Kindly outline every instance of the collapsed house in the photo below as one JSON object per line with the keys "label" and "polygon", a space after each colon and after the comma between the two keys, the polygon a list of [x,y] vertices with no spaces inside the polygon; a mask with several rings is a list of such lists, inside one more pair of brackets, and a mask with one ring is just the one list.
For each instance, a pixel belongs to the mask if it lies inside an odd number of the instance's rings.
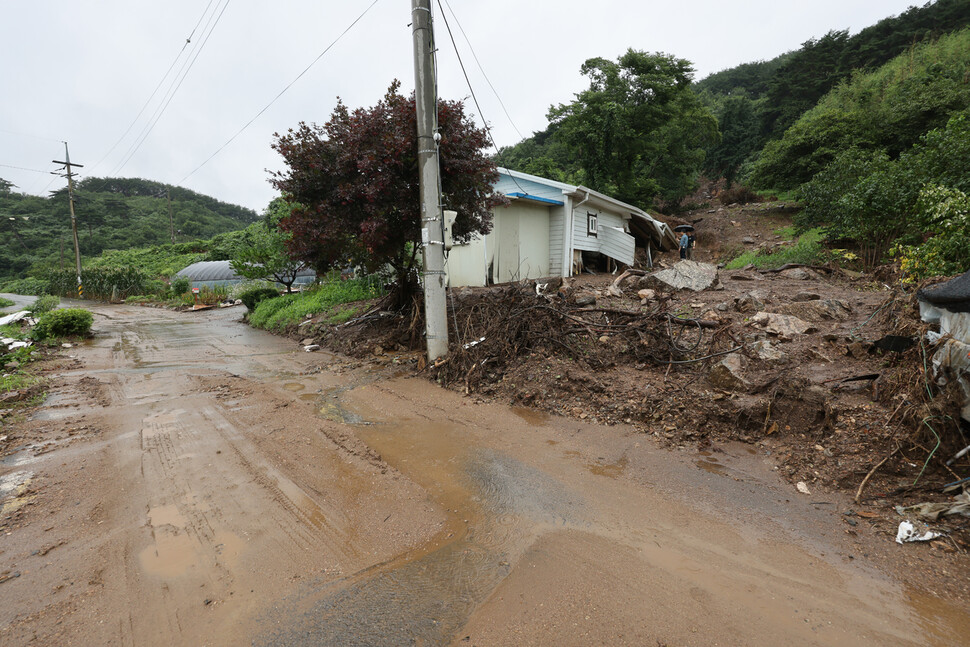
{"label": "collapsed house", "polygon": [[474,286],[545,277],[568,277],[595,263],[608,272],[619,264],[633,266],[639,249],[646,265],[651,266],[654,254],[678,248],[678,238],[669,226],[640,209],[593,190],[499,167],[500,178],[494,189],[509,198],[509,204],[493,210],[493,230],[487,235],[474,237],[465,244],[454,245],[450,250],[445,268],[451,287]]}
{"label": "collapsed house", "polygon": [[951,380],[956,380],[962,389],[963,401],[961,416],[965,421],[970,422],[970,270],[962,275],[942,284],[917,292],[921,318],[924,322],[939,325],[939,332],[929,332],[929,342],[942,342],[932,359],[935,377],[939,383],[944,384]]}

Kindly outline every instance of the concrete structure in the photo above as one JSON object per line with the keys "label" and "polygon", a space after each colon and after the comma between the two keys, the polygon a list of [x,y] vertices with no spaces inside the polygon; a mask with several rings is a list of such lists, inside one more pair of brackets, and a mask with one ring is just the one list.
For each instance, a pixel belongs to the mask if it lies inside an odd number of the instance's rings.
{"label": "concrete structure", "polygon": [[493,232],[462,245],[454,245],[449,253],[446,268],[451,286],[473,286],[552,276],[566,277],[581,270],[584,252],[600,255],[617,263],[633,266],[636,247],[645,249],[649,260],[656,252],[677,248],[677,237],[669,227],[638,208],[582,186],[571,185],[523,173],[501,168],[496,190],[509,198],[511,204],[494,209]]}

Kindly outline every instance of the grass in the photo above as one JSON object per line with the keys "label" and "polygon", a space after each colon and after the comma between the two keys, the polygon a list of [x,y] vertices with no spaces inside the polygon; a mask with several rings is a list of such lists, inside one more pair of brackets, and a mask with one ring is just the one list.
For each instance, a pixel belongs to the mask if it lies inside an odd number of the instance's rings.
{"label": "grass", "polygon": [[808,230],[798,238],[794,245],[781,248],[770,254],[761,255],[758,251],[747,251],[726,264],[725,268],[730,270],[743,268],[749,265],[764,269],[779,267],[788,263],[815,264],[824,257],[825,251],[821,243],[823,236],[821,229]]}
{"label": "grass", "polygon": [[[331,281],[311,290],[301,293],[284,295],[277,298],[264,300],[259,303],[249,319],[252,326],[269,330],[280,330],[289,325],[298,324],[310,315],[328,312],[343,304],[356,302],[380,296],[381,292],[374,283],[365,279],[356,279],[345,281]],[[328,323],[339,323],[353,317],[354,309],[341,308],[328,316]]]}
{"label": "grass", "polygon": [[0,308],[4,308],[15,305],[15,302],[11,300],[1,297],[0,298]]}

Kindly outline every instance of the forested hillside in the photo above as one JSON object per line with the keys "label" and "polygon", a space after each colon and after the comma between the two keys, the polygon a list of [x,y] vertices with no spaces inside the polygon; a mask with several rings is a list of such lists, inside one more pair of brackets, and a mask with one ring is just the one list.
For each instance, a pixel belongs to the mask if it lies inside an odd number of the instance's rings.
{"label": "forested hillside", "polygon": [[[75,209],[82,257],[90,257],[108,249],[120,250],[172,242],[172,230],[177,242],[208,238],[220,233],[241,229],[259,219],[254,211],[185,189],[147,180],[120,178],[85,178],[75,186]],[[67,188],[60,189],[47,198],[17,193],[11,184],[0,179],[0,241],[0,279],[21,277],[27,274],[40,274],[51,268],[73,266],[73,247]],[[171,198],[171,220],[168,194]]]}
{"label": "forested hillside", "polygon": [[[918,51],[921,47],[970,24],[970,0],[937,0],[885,19],[850,36],[847,30],[835,29],[769,61],[747,63],[711,75],[684,88],[684,79],[692,80],[691,63],[670,57],[631,51],[615,63],[598,59],[589,59],[580,72],[590,77],[590,89],[577,95],[572,102],[550,108],[549,127],[499,153],[497,163],[513,169],[591,186],[644,206],[675,207],[690,193],[699,172],[713,178],[724,177],[730,183],[746,172],[767,143],[780,140],[791,127],[829,93],[856,75],[873,72],[903,53]],[[918,135],[943,124],[957,106],[957,102],[942,106],[934,117],[908,127]],[[763,188],[792,188],[807,180],[805,168],[781,180],[772,175],[773,186]],[[923,99],[914,76],[906,91],[914,94],[913,103]],[[916,140],[909,135],[895,145],[897,155]],[[929,69],[921,79],[935,75],[939,70]],[[949,68],[946,73],[952,77],[958,71]]]}

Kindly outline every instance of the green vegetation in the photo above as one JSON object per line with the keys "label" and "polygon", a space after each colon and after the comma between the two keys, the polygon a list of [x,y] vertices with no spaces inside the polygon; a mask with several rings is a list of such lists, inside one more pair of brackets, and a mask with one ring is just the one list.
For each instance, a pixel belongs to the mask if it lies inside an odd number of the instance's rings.
{"label": "green vegetation", "polygon": [[246,307],[249,312],[253,312],[258,304],[264,300],[279,297],[279,292],[276,288],[260,286],[251,288],[239,294],[238,297]]}
{"label": "green vegetation", "polygon": [[15,305],[15,302],[11,300],[1,297],[0,298],[0,308],[5,308],[10,306]]}
{"label": "green vegetation", "polygon": [[[77,184],[75,209],[77,217],[82,258],[86,266],[93,257],[105,250],[126,250],[171,242],[172,228],[180,244],[190,240],[207,238],[242,228],[257,220],[256,212],[185,189],[140,179],[86,178]],[[31,276],[40,277],[53,268],[69,268],[73,266],[73,249],[66,187],[46,198],[13,192],[11,183],[0,180],[0,240],[9,241],[0,257],[0,280]],[[169,274],[163,269],[159,272],[140,264],[141,258],[129,260],[150,273]],[[171,195],[171,221],[167,196]],[[108,260],[115,265],[122,261]]]}
{"label": "green vegetation", "polygon": [[[354,279],[345,281],[331,280],[314,289],[301,293],[285,295],[260,301],[251,314],[249,320],[254,327],[270,330],[279,330],[289,325],[299,324],[306,316],[326,312],[340,305],[364,300],[380,296],[381,292],[374,282],[366,279]],[[344,316],[348,318],[352,315],[341,315],[347,310],[342,310],[340,314],[332,316]]]}
{"label": "green vegetation", "polygon": [[54,295],[46,294],[41,296],[26,309],[34,316],[38,316],[55,309],[60,304],[60,299]]}
{"label": "green vegetation", "polygon": [[10,293],[24,295],[41,295],[47,292],[48,286],[47,281],[37,278],[27,277],[29,278],[11,280],[4,282],[0,282],[0,292]]}
{"label": "green vegetation", "polygon": [[970,85],[966,80],[970,67],[970,28],[915,47],[875,71],[857,74],[822,98],[816,106],[801,115],[781,139],[768,143],[751,169],[751,181],[761,187],[794,188],[810,180],[842,152],[852,149],[884,152],[892,160],[911,147],[928,131],[944,126],[952,114],[970,105]]}
{"label": "green vegetation", "polygon": [[816,264],[825,258],[826,252],[822,244],[823,234],[821,229],[812,229],[802,234],[793,246],[785,246],[772,253],[763,255],[755,251],[747,251],[726,264],[725,269],[739,269],[750,265],[764,269],[775,268],[789,263]]}
{"label": "green vegetation", "polygon": [[704,148],[720,141],[715,117],[690,88],[694,69],[688,61],[664,54],[650,54],[630,49],[615,61],[592,57],[583,64],[580,72],[589,78],[589,87],[577,95],[574,101],[551,108],[548,115],[551,124],[547,130],[501,151],[496,159],[498,164],[512,169],[584,185],[631,203],[647,206],[656,201],[676,206],[693,190],[704,159]]}
{"label": "green vegetation", "polygon": [[87,310],[76,308],[68,308],[50,311],[42,315],[32,329],[30,335],[35,340],[40,341],[60,337],[78,337],[87,336],[90,332],[93,321],[93,314]]}
{"label": "green vegetation", "polygon": [[[918,276],[924,276],[934,268],[946,267],[960,272],[970,268],[970,255],[961,253],[964,233],[959,227],[960,194],[970,194],[970,108],[954,115],[944,127],[930,131],[917,144],[894,160],[883,151],[868,151],[855,148],[843,152],[801,189],[805,209],[795,217],[795,224],[802,229],[823,226],[829,240],[857,240],[865,265],[870,266],[882,261],[890,248],[896,246],[905,258],[914,259],[907,267]],[[915,251],[921,248],[934,254],[934,261],[915,262],[923,255]]]}
{"label": "green vegetation", "polygon": [[280,221],[290,215],[294,206],[281,196],[274,199],[267,208],[263,220],[248,227],[233,251],[231,262],[232,269],[239,275],[251,280],[274,280],[284,286],[287,292],[291,292],[299,272],[305,267],[304,263],[291,258],[287,250],[287,243],[293,235],[289,232],[282,231],[279,227]]}

